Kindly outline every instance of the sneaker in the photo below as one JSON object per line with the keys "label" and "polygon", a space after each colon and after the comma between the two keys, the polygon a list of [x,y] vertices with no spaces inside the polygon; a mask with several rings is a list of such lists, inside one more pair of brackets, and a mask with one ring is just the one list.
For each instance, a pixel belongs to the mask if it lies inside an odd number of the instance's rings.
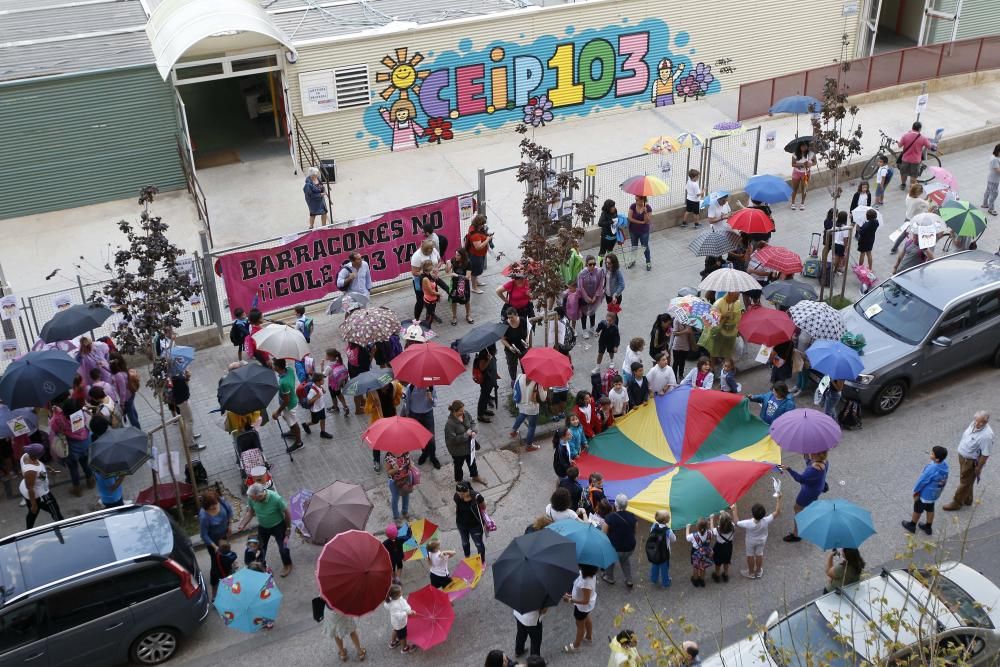
{"label": "sneaker", "polygon": [[591,337],[591,333],[588,329],[584,329],[583,334],[583,338],[586,339],[590,339]]}
{"label": "sneaker", "polygon": [[917,525],[924,533],[928,535],[932,535],[932,525],[925,523],[921,523]]}
{"label": "sneaker", "polygon": [[431,459],[432,466],[436,469],[441,469],[442,465],[439,461],[438,459],[434,458]]}
{"label": "sneaker", "polygon": [[378,473],[381,469],[381,464],[376,462],[377,463],[373,463],[373,471]]}
{"label": "sneaker", "polygon": [[402,653],[407,654],[417,650],[417,646],[415,645],[408,645],[402,649],[401,650]]}
{"label": "sneaker", "polygon": [[792,533],[790,533],[785,536],[781,539],[786,542],[792,543],[801,541],[802,538]]}
{"label": "sneaker", "polygon": [[664,588],[668,588],[670,587],[672,583],[672,579],[668,577],[667,578],[662,585],[663,585]]}
{"label": "sneaker", "polygon": [[597,374],[600,372],[600,366],[596,366],[590,370],[590,374],[592,375]]}
{"label": "sneaker", "polygon": [[608,578],[606,575],[602,574],[600,578],[604,582],[610,585],[615,585],[615,580],[613,579]]}
{"label": "sneaker", "polygon": [[715,572],[714,571],[711,575],[713,581],[717,583],[720,583],[721,579],[720,574]]}
{"label": "sneaker", "polygon": [[196,442],[192,445],[191,450],[200,451],[205,449],[208,447],[205,444]]}
{"label": "sneaker", "polygon": [[[646,270],[647,272],[651,271],[651,263],[647,262],[646,265]],[[699,226],[697,223],[695,226]]]}
{"label": "sneaker", "polygon": [[722,580],[724,583],[728,583],[729,579],[729,578],[728,574],[724,573],[721,576]]}
{"label": "sneaker", "polygon": [[989,209],[988,212],[989,215],[995,216],[999,215],[997,211],[993,209]]}
{"label": "sneaker", "polygon": [[900,521],[903,528],[912,534],[915,534],[916,526],[915,522],[909,521]]}
{"label": "sneaker", "polygon": [[539,445],[532,444],[528,444],[525,449],[528,452],[532,452],[537,451],[541,448],[540,447]]}
{"label": "sneaker", "polygon": [[635,261],[631,261],[627,264],[626,268],[630,269],[634,267],[635,265]]}
{"label": "sneaker", "polygon": [[763,570],[761,569],[756,573],[754,578],[758,579],[762,578],[763,574]]}
{"label": "sneaker", "polygon": [[699,222],[695,222],[693,226],[695,227],[693,228],[699,228],[701,227],[701,223]]}
{"label": "sneaker", "polygon": [[320,437],[323,439],[333,439],[333,437],[330,433],[323,431],[320,432]]}
{"label": "sneaker", "polygon": [[311,429],[309,425],[303,424],[302,423],[302,428],[306,435],[311,435]]}
{"label": "sneaker", "polygon": [[745,569],[740,571],[741,575],[749,579],[753,579],[757,578],[756,574],[754,573],[749,572],[749,571]]}
{"label": "sneaker", "polygon": [[296,451],[304,447],[304,443],[301,441],[297,441],[287,448],[286,452],[291,452]]}
{"label": "sneaker", "polygon": [[686,229],[688,227],[688,223],[686,221],[682,221],[681,226],[681,227]]}

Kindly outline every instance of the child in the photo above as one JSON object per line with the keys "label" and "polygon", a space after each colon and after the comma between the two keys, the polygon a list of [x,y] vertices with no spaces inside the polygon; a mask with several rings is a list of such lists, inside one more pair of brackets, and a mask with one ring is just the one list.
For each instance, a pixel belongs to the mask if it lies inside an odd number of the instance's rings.
{"label": "child", "polygon": [[696,532],[692,533],[690,523],[686,527],[686,539],[691,545],[691,560],[693,571],[691,579],[692,585],[696,587],[705,587],[705,572],[713,563],[713,550],[712,546],[713,532],[709,530],[709,522],[701,517],[696,524]]}
{"label": "child", "polygon": [[392,583],[399,584],[403,567],[404,557],[403,546],[404,540],[400,539],[398,534],[399,530],[395,523],[389,523],[385,529],[386,538],[382,543],[390,556],[392,567]]}
{"label": "child", "polygon": [[553,436],[552,442],[553,448],[553,469],[556,475],[560,479],[565,476],[572,463],[570,452],[570,441],[572,437],[568,428],[561,427],[556,430]]}
{"label": "child", "polygon": [[[947,484],[949,473],[949,467],[945,460],[949,451],[944,447],[935,445],[931,450],[930,463],[926,464],[913,489],[914,506],[911,521],[902,521],[902,525],[909,533],[915,533],[917,526],[927,534],[931,536],[935,510],[934,504]],[[926,512],[927,523],[918,523],[921,514]]]}
{"label": "child", "polygon": [[325,377],[322,373],[313,373],[305,398],[302,403],[303,408],[309,413],[309,420],[303,422],[302,427],[306,434],[311,434],[310,424],[314,425],[318,423],[320,427],[320,438],[325,439],[333,439],[332,435],[325,430],[325,414],[328,407],[327,393],[324,389]]}
{"label": "child", "polygon": [[712,527],[714,541],[713,560],[715,567],[711,578],[716,582],[729,582],[729,570],[731,563],[733,547],[733,541],[735,537],[735,523],[728,511],[719,512],[718,524]]}
{"label": "child", "polygon": [[297,305],[294,309],[297,317],[296,322],[296,327],[303,335],[308,344],[311,340],[311,336],[314,329],[314,323],[312,319],[306,316],[305,312],[305,307],[302,305]]}
{"label": "child", "polygon": [[700,176],[700,172],[696,169],[690,169],[688,173],[688,180],[685,187],[685,202],[686,206],[682,221],[682,227],[687,228],[689,219],[694,222],[694,227],[701,227],[698,221],[700,213],[700,206],[703,196],[703,192],[698,180]]}
{"label": "child", "polygon": [[584,434],[587,439],[591,439],[598,433],[600,433],[600,421],[597,409],[592,396],[588,391],[579,391],[576,396],[574,412],[583,428]]}
{"label": "child", "polygon": [[622,375],[626,386],[631,378],[631,367],[634,362],[641,362],[641,353],[645,346],[645,340],[640,337],[636,337],[630,340],[628,348],[625,350],[622,368]]}
{"label": "child", "polygon": [[593,639],[593,629],[590,614],[596,606],[596,578],[599,568],[595,566],[586,564],[579,564],[579,575],[573,583],[572,592],[563,595],[563,600],[574,605],[574,618],[576,622],[576,635],[574,641],[563,648],[563,652],[570,653],[576,652],[585,641],[591,643]]}
{"label": "child", "polygon": [[780,415],[791,410],[795,409],[795,400],[789,396],[787,385],[783,382],[775,382],[772,386],[772,391],[754,395],[745,394],[750,401],[762,404],[760,415],[760,419],[770,426]]}
{"label": "child", "polygon": [[659,582],[662,587],[666,588],[671,585],[671,579],[669,575],[671,543],[676,541],[676,536],[669,526],[671,515],[667,510],[658,510],[655,515],[655,521],[651,527],[650,532],[645,544],[647,558],[651,564],[650,575],[651,582],[655,585]]}
{"label": "child", "polygon": [[888,161],[885,155],[881,154],[877,156],[877,162],[878,168],[876,176],[876,187],[874,208],[880,208],[884,203],[884,194],[888,187],[894,172],[892,168],[888,166]]}
{"label": "child", "polygon": [[618,317],[616,313],[612,312],[608,312],[604,320],[597,325],[596,330],[598,337],[598,347],[597,364],[590,374],[599,373],[605,352],[609,357],[609,363],[613,365],[614,361],[614,356],[620,344],[621,340],[618,325]]}
{"label": "child", "polygon": [[349,378],[348,370],[339,351],[333,348],[327,348],[323,365],[323,372],[327,380],[331,406],[328,410],[332,413],[339,413],[340,409],[337,404],[338,400],[343,407],[345,416],[351,414],[343,394],[343,388]]}
{"label": "child", "polygon": [[835,257],[833,267],[836,273],[842,273],[846,265],[846,241],[850,232],[850,228],[845,225],[841,226],[837,226],[834,230],[833,236],[834,240],[834,253]]}
{"label": "child", "polygon": [[392,630],[392,636],[389,646],[393,649],[401,645],[403,653],[409,653],[417,648],[408,644],[407,637],[407,629],[408,617],[416,614],[402,595],[402,587],[394,583],[390,588],[383,606],[389,611]]}
{"label": "child", "polygon": [[611,389],[608,393],[608,398],[610,402],[612,418],[618,418],[623,416],[628,410],[628,393],[624,386],[624,378],[620,375],[615,375]]}
{"label": "child", "polygon": [[238,361],[242,361],[245,341],[250,334],[250,323],[243,308],[237,308],[234,312],[234,319],[230,333],[230,340],[237,349]]}
{"label": "child", "polygon": [[615,423],[615,419],[612,413],[611,399],[606,396],[602,396],[598,403],[598,418],[599,426],[598,433],[603,432],[611,428]]}
{"label": "child", "polygon": [[629,410],[637,408],[648,400],[650,395],[648,381],[644,376],[644,370],[641,362],[637,361],[632,363],[631,368],[631,378],[628,384],[627,389],[629,400]]}
{"label": "child", "polygon": [[576,281],[567,282],[566,288],[562,293],[560,299],[569,326],[575,331],[576,321],[580,316],[580,295],[578,291]]}
{"label": "child", "polygon": [[706,390],[711,389],[714,383],[714,375],[711,370],[711,360],[705,357],[701,357],[698,361],[695,368],[688,373],[680,383],[681,387],[685,385]]}
{"label": "child", "polygon": [[601,500],[606,498],[603,488],[603,477],[601,473],[597,472],[593,472],[588,477],[588,486],[584,493],[583,502],[584,509],[590,513],[594,513],[599,505]]}
{"label": "child", "polygon": [[218,568],[222,578],[232,575],[236,568],[237,554],[232,549],[228,540],[222,539],[218,541],[218,548],[215,554],[217,560]]}
{"label": "child", "polygon": [[566,419],[566,427],[570,435],[569,445],[571,460],[575,460],[587,447],[587,438],[578,416],[575,413],[570,415]]}
{"label": "child", "polygon": [[735,376],[736,371],[734,359],[726,358],[723,362],[722,368],[720,372],[720,388],[722,392],[741,393],[741,384],[736,381]]}
{"label": "child", "polygon": [[752,579],[762,578],[762,572],[764,547],[767,537],[769,524],[780,514],[780,502],[781,494],[776,494],[775,507],[773,513],[767,515],[764,506],[758,503],[753,505],[751,509],[752,519],[739,520],[736,505],[731,506],[732,513],[736,526],[746,530],[746,549],[747,569],[741,571],[742,576]]}
{"label": "child", "polygon": [[249,568],[255,563],[259,564],[264,569],[261,571],[267,571],[267,566],[263,550],[261,549],[259,539],[252,536],[247,538],[246,547],[244,553],[244,565]]}
{"label": "child", "polygon": [[434,313],[439,298],[437,282],[438,278],[436,269],[432,260],[425,260],[421,266],[421,281],[422,297],[427,319],[422,323],[427,329],[432,328],[434,320]]}
{"label": "child", "polygon": [[452,550],[444,551],[440,550],[440,540],[434,539],[427,543],[427,551],[430,568],[430,581],[432,586],[440,589],[446,587],[451,583],[452,579],[450,575],[448,562],[450,558],[454,556],[456,552]]}

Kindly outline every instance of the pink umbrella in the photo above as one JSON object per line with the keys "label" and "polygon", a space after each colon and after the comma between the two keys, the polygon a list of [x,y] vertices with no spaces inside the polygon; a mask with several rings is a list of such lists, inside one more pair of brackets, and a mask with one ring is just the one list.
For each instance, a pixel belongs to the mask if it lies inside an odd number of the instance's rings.
{"label": "pink umbrella", "polygon": [[947,170],[943,168],[934,166],[931,166],[926,169],[935,177],[935,179],[957,191],[958,189],[958,183],[954,176]]}
{"label": "pink umbrella", "polygon": [[440,590],[428,585],[414,592],[408,597],[408,601],[415,614],[408,622],[408,637],[411,643],[425,650],[443,642],[447,638],[455,618],[455,613],[448,595]]}

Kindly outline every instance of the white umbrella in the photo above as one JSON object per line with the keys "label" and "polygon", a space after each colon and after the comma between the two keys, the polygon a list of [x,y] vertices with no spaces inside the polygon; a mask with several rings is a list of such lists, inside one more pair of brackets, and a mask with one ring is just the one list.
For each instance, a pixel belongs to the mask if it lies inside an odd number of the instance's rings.
{"label": "white umbrella", "polygon": [[919,233],[919,227],[932,228],[938,233],[944,233],[948,232],[948,228],[943,219],[937,214],[928,212],[924,212],[916,215],[910,219],[907,231],[913,233]]}
{"label": "white umbrella", "polygon": [[260,350],[278,358],[299,360],[303,358],[309,351],[309,346],[301,332],[291,326],[280,324],[270,324],[251,336]]}
{"label": "white umbrella", "polygon": [[703,290],[734,292],[740,292],[763,289],[761,285],[752,276],[745,272],[729,268],[722,268],[712,272],[699,284],[699,288]]}
{"label": "white umbrella", "polygon": [[789,315],[797,326],[815,339],[839,340],[842,334],[847,331],[840,312],[824,302],[814,301],[800,301],[789,309]]}
{"label": "white umbrella", "polygon": [[865,224],[867,213],[870,210],[875,210],[877,215],[877,221],[881,227],[883,221],[881,212],[871,207],[862,205],[855,208],[852,212],[852,218],[854,223],[858,225]]}

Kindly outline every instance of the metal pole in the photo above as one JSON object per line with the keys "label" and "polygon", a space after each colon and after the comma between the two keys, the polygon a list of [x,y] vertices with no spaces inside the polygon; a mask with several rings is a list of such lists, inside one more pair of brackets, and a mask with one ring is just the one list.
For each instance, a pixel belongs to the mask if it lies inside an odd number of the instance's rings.
{"label": "metal pole", "polygon": [[[928,83],[924,82],[921,85],[921,95],[926,94],[927,88],[927,84]],[[916,116],[916,121],[919,122],[920,118],[920,113],[918,112]]]}
{"label": "metal pole", "polygon": [[759,125],[757,128],[755,145],[754,162],[753,174],[755,175],[758,173],[759,161],[759,151],[761,131],[761,127]]}
{"label": "metal pole", "polygon": [[485,169],[481,168],[478,171],[478,190],[477,194],[480,213],[485,215],[485,209],[486,205],[485,201],[486,195],[486,176]]}
{"label": "metal pole", "polygon": [[202,292],[207,309],[216,326],[219,336],[223,337],[221,306],[217,292],[211,252],[208,247],[207,235],[205,230],[198,230],[203,253],[201,274],[202,278]]}

